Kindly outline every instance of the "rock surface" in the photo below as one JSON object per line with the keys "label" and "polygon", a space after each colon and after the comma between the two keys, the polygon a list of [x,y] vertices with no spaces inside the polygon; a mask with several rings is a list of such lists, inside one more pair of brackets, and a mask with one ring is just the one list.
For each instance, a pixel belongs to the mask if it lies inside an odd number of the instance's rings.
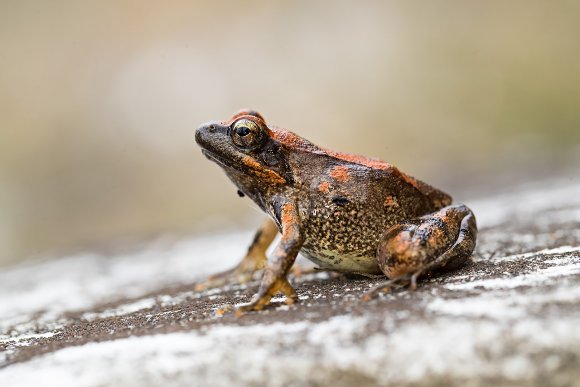
{"label": "rock surface", "polygon": [[0,270],[0,386],[55,386],[266,385],[417,385],[580,385],[580,182],[552,181],[485,200],[467,202],[477,215],[480,229],[479,241],[473,263],[457,271],[423,281],[417,291],[399,290],[369,302],[360,302],[360,294],[381,280],[350,278],[322,272],[302,275],[293,279],[302,303],[287,307],[280,297],[271,309],[237,318],[231,315],[217,316],[215,312],[222,304],[247,302],[257,287],[257,282],[198,293],[192,290],[194,280],[234,265],[251,237],[249,233],[232,233],[198,238],[174,244],[160,242],[140,252],[110,257],[86,254]]}

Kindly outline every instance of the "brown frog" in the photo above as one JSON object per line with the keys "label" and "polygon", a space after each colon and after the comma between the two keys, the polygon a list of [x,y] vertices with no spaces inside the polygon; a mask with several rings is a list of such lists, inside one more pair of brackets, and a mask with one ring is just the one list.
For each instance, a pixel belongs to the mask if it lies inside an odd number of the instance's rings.
{"label": "brown frog", "polygon": [[[418,276],[443,269],[457,268],[468,260],[475,246],[477,230],[475,216],[466,205],[451,205],[452,200],[449,195],[400,171],[391,164],[374,159],[331,151],[317,146],[289,131],[268,125],[260,114],[251,110],[242,110],[226,121],[206,123],[197,129],[195,137],[205,156],[220,165],[239,190],[238,195],[249,197],[270,217],[258,231],[243,260],[236,268],[213,277],[200,288],[234,281],[245,282],[259,270],[263,270],[260,288],[250,303],[241,307],[238,311],[259,310],[265,307],[276,293],[283,292],[288,304],[297,301],[298,297],[287,276],[298,254],[302,254],[323,269],[369,276],[384,275],[390,279],[367,293],[366,298],[395,286],[406,285],[415,290]],[[270,258],[266,258],[266,250],[279,231],[282,237]]]}

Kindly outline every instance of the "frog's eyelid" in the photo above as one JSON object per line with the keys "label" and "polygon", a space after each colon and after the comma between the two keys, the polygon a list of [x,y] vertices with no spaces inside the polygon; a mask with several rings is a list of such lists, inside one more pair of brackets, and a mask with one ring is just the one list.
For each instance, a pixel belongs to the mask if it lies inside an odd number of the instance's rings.
{"label": "frog's eyelid", "polygon": [[265,123],[265,121],[262,115],[256,111],[252,109],[242,109],[237,112],[232,116],[232,120],[236,120],[240,118],[240,117],[249,116],[256,118],[260,120]]}
{"label": "frog's eyelid", "polygon": [[231,124],[228,128],[228,134],[232,135],[233,134],[233,130],[238,127],[238,124],[243,121],[247,122],[246,127],[259,133],[262,129],[261,125],[253,120],[245,118],[246,117],[241,117],[235,121],[231,123]]}
{"label": "frog's eyelid", "polygon": [[263,122],[256,117],[251,115],[242,115],[244,116],[236,117],[236,119],[231,122],[230,126],[233,127],[239,122],[243,120],[249,121],[253,124],[260,128],[264,125]]}

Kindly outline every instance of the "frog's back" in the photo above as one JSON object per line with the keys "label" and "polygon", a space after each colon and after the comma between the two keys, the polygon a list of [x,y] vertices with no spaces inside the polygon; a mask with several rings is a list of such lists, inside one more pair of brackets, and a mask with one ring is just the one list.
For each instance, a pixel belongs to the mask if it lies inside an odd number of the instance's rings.
{"label": "frog's back", "polygon": [[[414,199],[425,203],[421,206],[409,206],[409,209],[415,207],[417,211],[412,211],[414,216],[420,216],[439,209],[451,204],[452,200],[451,196],[444,192],[430,185],[402,172],[397,168],[391,164],[380,160],[357,155],[330,151],[325,151],[332,157],[338,160],[345,161],[348,167],[355,169],[359,166],[365,167],[374,171],[379,176],[379,180],[383,180],[383,185],[390,186],[393,191],[400,191],[396,194],[400,200],[402,196],[413,197]],[[407,192],[410,190],[415,192]]]}
{"label": "frog's back", "polygon": [[388,228],[404,220],[420,216],[432,212],[449,204],[452,200],[448,195],[399,171],[396,167],[386,162],[361,156],[336,152],[319,147],[289,131],[273,128],[271,136],[292,150],[290,158],[296,181],[301,183],[302,189],[299,202],[303,219],[306,240],[302,249],[302,253],[320,266],[340,271],[379,274],[380,270],[376,261],[376,248],[381,237]]}
{"label": "frog's back", "polygon": [[[362,172],[362,184],[371,175],[375,176],[380,185],[391,186],[395,191],[398,187],[402,192],[398,196],[412,196],[416,198],[423,197],[421,201],[428,201],[427,205],[417,208],[418,212],[412,211],[416,217],[432,211],[437,210],[451,204],[452,199],[448,194],[402,172],[391,164],[381,160],[353,154],[338,152],[323,148],[316,145],[290,131],[270,126],[270,135],[282,144],[295,152],[301,151],[305,154],[312,155],[326,159],[324,164],[330,167],[321,174],[332,176],[332,167],[339,166],[335,173],[339,183],[344,183],[351,173]],[[410,189],[416,192],[403,192]]]}

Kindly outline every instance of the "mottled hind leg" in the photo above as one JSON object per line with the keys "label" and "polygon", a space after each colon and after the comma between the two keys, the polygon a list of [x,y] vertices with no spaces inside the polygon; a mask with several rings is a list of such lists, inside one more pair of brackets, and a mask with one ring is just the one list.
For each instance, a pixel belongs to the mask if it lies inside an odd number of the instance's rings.
{"label": "mottled hind leg", "polygon": [[266,251],[278,233],[278,229],[274,222],[268,218],[261,226],[256,233],[252,242],[245,256],[237,266],[231,269],[211,276],[202,283],[196,284],[195,289],[199,291],[209,288],[219,287],[231,283],[244,283],[252,279],[255,273],[264,268],[267,260]]}
{"label": "mottled hind leg", "polygon": [[464,264],[471,255],[475,247],[477,232],[475,217],[471,210],[464,205],[453,205],[444,208],[434,213],[407,221],[393,226],[384,235],[377,249],[377,258],[379,266],[383,272],[390,280],[375,287],[364,295],[364,299],[369,299],[381,292],[388,291],[394,287],[407,286],[414,290],[419,277],[423,274],[449,268],[456,268]]}

